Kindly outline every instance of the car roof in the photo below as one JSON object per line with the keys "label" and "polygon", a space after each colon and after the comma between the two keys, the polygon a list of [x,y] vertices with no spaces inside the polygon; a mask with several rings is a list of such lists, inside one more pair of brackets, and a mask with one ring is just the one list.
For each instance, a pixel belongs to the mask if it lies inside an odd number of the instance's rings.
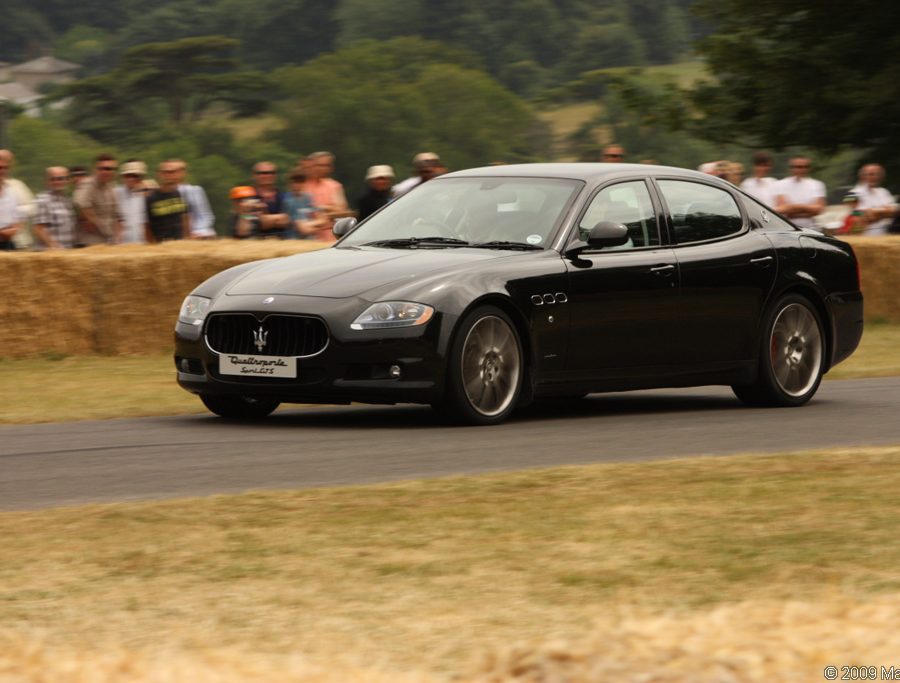
{"label": "car roof", "polygon": [[711,181],[719,180],[714,177],[700,172],[682,168],[643,164],[611,163],[598,163],[541,163],[498,165],[467,169],[446,174],[440,177],[529,177],[574,179],[588,182],[621,175],[674,175]]}

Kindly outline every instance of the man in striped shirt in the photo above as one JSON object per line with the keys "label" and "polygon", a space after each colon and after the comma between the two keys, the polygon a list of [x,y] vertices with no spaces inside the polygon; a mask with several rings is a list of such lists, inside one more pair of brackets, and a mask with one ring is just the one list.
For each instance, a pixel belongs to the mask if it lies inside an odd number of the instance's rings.
{"label": "man in striped shirt", "polygon": [[77,217],[73,202],[66,192],[70,178],[68,170],[64,167],[48,167],[45,172],[46,190],[37,196],[37,211],[34,223],[34,232],[40,245],[45,249],[66,249],[74,246]]}

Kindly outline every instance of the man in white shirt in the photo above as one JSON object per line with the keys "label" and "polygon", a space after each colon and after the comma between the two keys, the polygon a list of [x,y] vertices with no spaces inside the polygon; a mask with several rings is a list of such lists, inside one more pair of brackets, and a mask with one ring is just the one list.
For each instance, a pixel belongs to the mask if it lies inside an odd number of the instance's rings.
{"label": "man in white shirt", "polygon": [[215,229],[215,216],[212,210],[205,192],[201,186],[186,184],[187,163],[180,159],[176,159],[172,161],[176,168],[178,190],[188,207],[191,235],[191,239],[211,239],[217,237]]}
{"label": "man in white shirt", "polygon": [[14,237],[15,249],[30,249],[33,245],[33,239],[29,229],[30,221],[36,213],[36,205],[34,195],[24,182],[16,178],[12,177],[15,164],[15,156],[10,150],[0,149],[0,163],[7,165],[7,173],[4,181],[16,199],[20,219],[19,228]]}
{"label": "man in white shirt", "polygon": [[16,248],[14,237],[20,229],[22,215],[19,208],[18,199],[8,179],[11,162],[0,156],[0,251],[15,250]]}
{"label": "man in white shirt", "polygon": [[806,157],[798,156],[790,159],[789,166],[792,175],[777,182],[774,190],[776,211],[790,218],[797,226],[819,230],[813,218],[824,210],[825,206],[826,189],[824,183],[809,177],[812,162]]}
{"label": "man in white shirt", "polygon": [[391,191],[392,198],[397,198],[410,191],[421,184],[433,178],[437,174],[437,170],[441,164],[440,158],[437,154],[430,152],[423,152],[416,155],[413,160],[414,175],[394,185]]}
{"label": "man in white shirt", "polygon": [[147,171],[146,164],[138,160],[131,160],[122,164],[120,168],[120,175],[124,185],[115,187],[115,191],[123,221],[122,238],[122,243],[145,243],[145,225],[147,221],[146,202],[147,193],[150,188],[145,178]]}
{"label": "man in white shirt", "polygon": [[858,198],[856,209],[861,211],[865,224],[862,234],[868,236],[887,235],[893,216],[897,213],[898,207],[889,191],[881,187],[885,174],[883,167],[878,164],[865,164],[858,173],[859,183],[852,191]]}
{"label": "man in white shirt", "polygon": [[752,155],[752,176],[745,179],[740,186],[745,192],[768,206],[774,206],[775,202],[774,190],[777,180],[769,175],[773,166],[772,157],[768,152],[758,151]]}

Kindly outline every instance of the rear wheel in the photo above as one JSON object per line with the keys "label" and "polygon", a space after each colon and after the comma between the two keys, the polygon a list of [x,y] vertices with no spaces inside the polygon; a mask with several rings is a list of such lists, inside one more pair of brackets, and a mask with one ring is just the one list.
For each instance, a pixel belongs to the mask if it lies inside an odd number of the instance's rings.
{"label": "rear wheel", "polygon": [[797,406],[807,403],[817,391],[823,375],[825,360],[825,340],[822,323],[816,309],[806,298],[799,295],[787,295],[779,300],[769,311],[760,351],[757,381],[750,385],[732,387],[738,398],[749,405],[762,406]]}
{"label": "rear wheel", "polygon": [[222,417],[242,419],[253,419],[266,417],[276,409],[281,403],[277,400],[253,398],[248,396],[225,396],[205,395],[201,394],[200,399],[211,412]]}
{"label": "rear wheel", "polygon": [[516,409],[520,397],[524,375],[522,345],[514,324],[502,310],[492,306],[482,306],[469,313],[462,322],[450,351],[446,393],[443,401],[435,407],[440,412],[465,423],[483,425],[500,423]]}

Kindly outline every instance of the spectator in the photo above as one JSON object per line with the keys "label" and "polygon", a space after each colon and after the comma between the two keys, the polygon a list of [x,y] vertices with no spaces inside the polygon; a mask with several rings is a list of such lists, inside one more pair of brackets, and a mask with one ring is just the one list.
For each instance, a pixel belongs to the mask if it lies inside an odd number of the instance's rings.
{"label": "spectator", "polygon": [[290,174],[291,190],[285,198],[285,210],[290,220],[290,227],[286,232],[286,239],[311,239],[318,235],[324,220],[316,216],[316,212],[311,196],[303,191],[307,178],[302,166],[298,166]]}
{"label": "spectator", "polygon": [[613,143],[605,146],[601,155],[601,161],[607,163],[620,163],[624,162],[625,156],[624,148],[618,144]]}
{"label": "spectator", "polygon": [[115,187],[115,191],[123,223],[122,236],[122,243],[145,243],[145,226],[147,222],[146,196],[151,188],[146,181],[147,168],[144,162],[137,160],[130,160],[121,165],[120,170],[123,185]]}
{"label": "spectator", "polygon": [[66,192],[70,178],[69,171],[64,167],[48,167],[45,172],[45,179],[47,190],[37,195],[37,211],[34,223],[35,236],[42,247],[48,249],[66,249],[74,247],[76,236],[77,216],[73,202]]}
{"label": "spectator", "polygon": [[8,179],[10,163],[7,157],[0,156],[0,251],[11,251],[16,249],[14,238],[21,226],[22,216],[17,197]]}
{"label": "spectator", "polygon": [[430,152],[423,152],[416,155],[413,159],[413,163],[414,175],[399,183],[393,186],[392,191],[392,197],[395,198],[402,196],[419,185],[431,179],[437,175],[439,169],[443,166],[437,154]]}
{"label": "spectator", "polygon": [[217,236],[215,229],[215,216],[210,206],[206,193],[201,186],[188,184],[185,181],[187,173],[187,164],[181,159],[172,160],[177,169],[177,178],[178,188],[188,207],[191,230],[191,239],[211,239]]}
{"label": "spectator", "polygon": [[328,152],[315,152],[308,156],[309,164],[307,172],[307,180],[303,187],[304,191],[311,196],[321,223],[316,236],[320,241],[331,242],[336,240],[332,232],[334,221],[338,218],[352,215],[347,202],[342,184],[331,177],[334,170],[334,156]]}
{"label": "spectator", "polygon": [[85,166],[77,165],[70,167],[69,171],[73,186],[73,190],[76,190],[81,183],[87,178],[88,172]]}
{"label": "spectator", "polygon": [[388,165],[377,165],[369,167],[366,174],[367,191],[358,199],[358,218],[360,222],[381,208],[389,202],[391,197],[391,183],[395,176],[392,167]]}
{"label": "spectator", "polygon": [[265,207],[257,195],[255,188],[248,186],[236,186],[231,189],[229,196],[232,202],[232,213],[230,221],[230,235],[236,239],[245,239],[258,237],[260,233],[260,219]]}
{"label": "spectator", "polygon": [[115,174],[117,170],[116,160],[114,156],[105,153],[98,156],[95,161],[94,174],[80,182],[74,195],[74,202],[83,219],[79,225],[79,230],[76,240],[79,245],[86,246],[101,244],[113,244],[121,242],[123,225],[115,190]]}
{"label": "spectator", "polygon": [[768,206],[774,206],[775,202],[774,188],[777,180],[769,175],[772,171],[773,163],[771,155],[763,150],[753,153],[752,160],[752,176],[744,180],[740,186],[745,192]]}
{"label": "spectator", "polygon": [[819,229],[812,218],[821,213],[825,207],[826,188],[823,183],[810,177],[811,163],[810,159],[804,156],[798,156],[790,159],[789,166],[792,175],[777,182],[774,189],[776,210],[789,218],[797,225],[804,228]]}
{"label": "spectator", "polygon": [[738,187],[742,182],[744,178],[744,165],[738,162],[729,162],[727,169],[725,172],[725,179],[729,182]]}
{"label": "spectator", "polygon": [[24,182],[12,177],[15,164],[15,156],[11,151],[3,149],[0,152],[0,162],[8,166],[6,181],[16,199],[20,217],[20,229],[15,233],[14,242],[17,249],[29,249],[33,243],[32,236],[28,229],[28,223],[35,215],[36,207],[34,195]]}
{"label": "spectator", "polygon": [[147,215],[148,219],[145,232],[147,243],[153,243],[190,238],[190,224],[187,204],[178,190],[178,161],[168,160],[159,164],[158,168],[159,188],[148,193],[146,200]]}
{"label": "spectator", "polygon": [[266,206],[260,214],[258,236],[284,238],[290,226],[290,219],[285,211],[284,204],[285,195],[277,186],[277,167],[272,162],[262,161],[254,165],[253,169],[256,195]]}
{"label": "spectator", "polygon": [[881,186],[885,176],[884,168],[880,165],[872,163],[861,167],[858,173],[859,183],[852,189],[852,193],[858,197],[856,208],[861,214],[864,236],[875,236],[888,234],[892,219],[899,209],[891,193]]}

